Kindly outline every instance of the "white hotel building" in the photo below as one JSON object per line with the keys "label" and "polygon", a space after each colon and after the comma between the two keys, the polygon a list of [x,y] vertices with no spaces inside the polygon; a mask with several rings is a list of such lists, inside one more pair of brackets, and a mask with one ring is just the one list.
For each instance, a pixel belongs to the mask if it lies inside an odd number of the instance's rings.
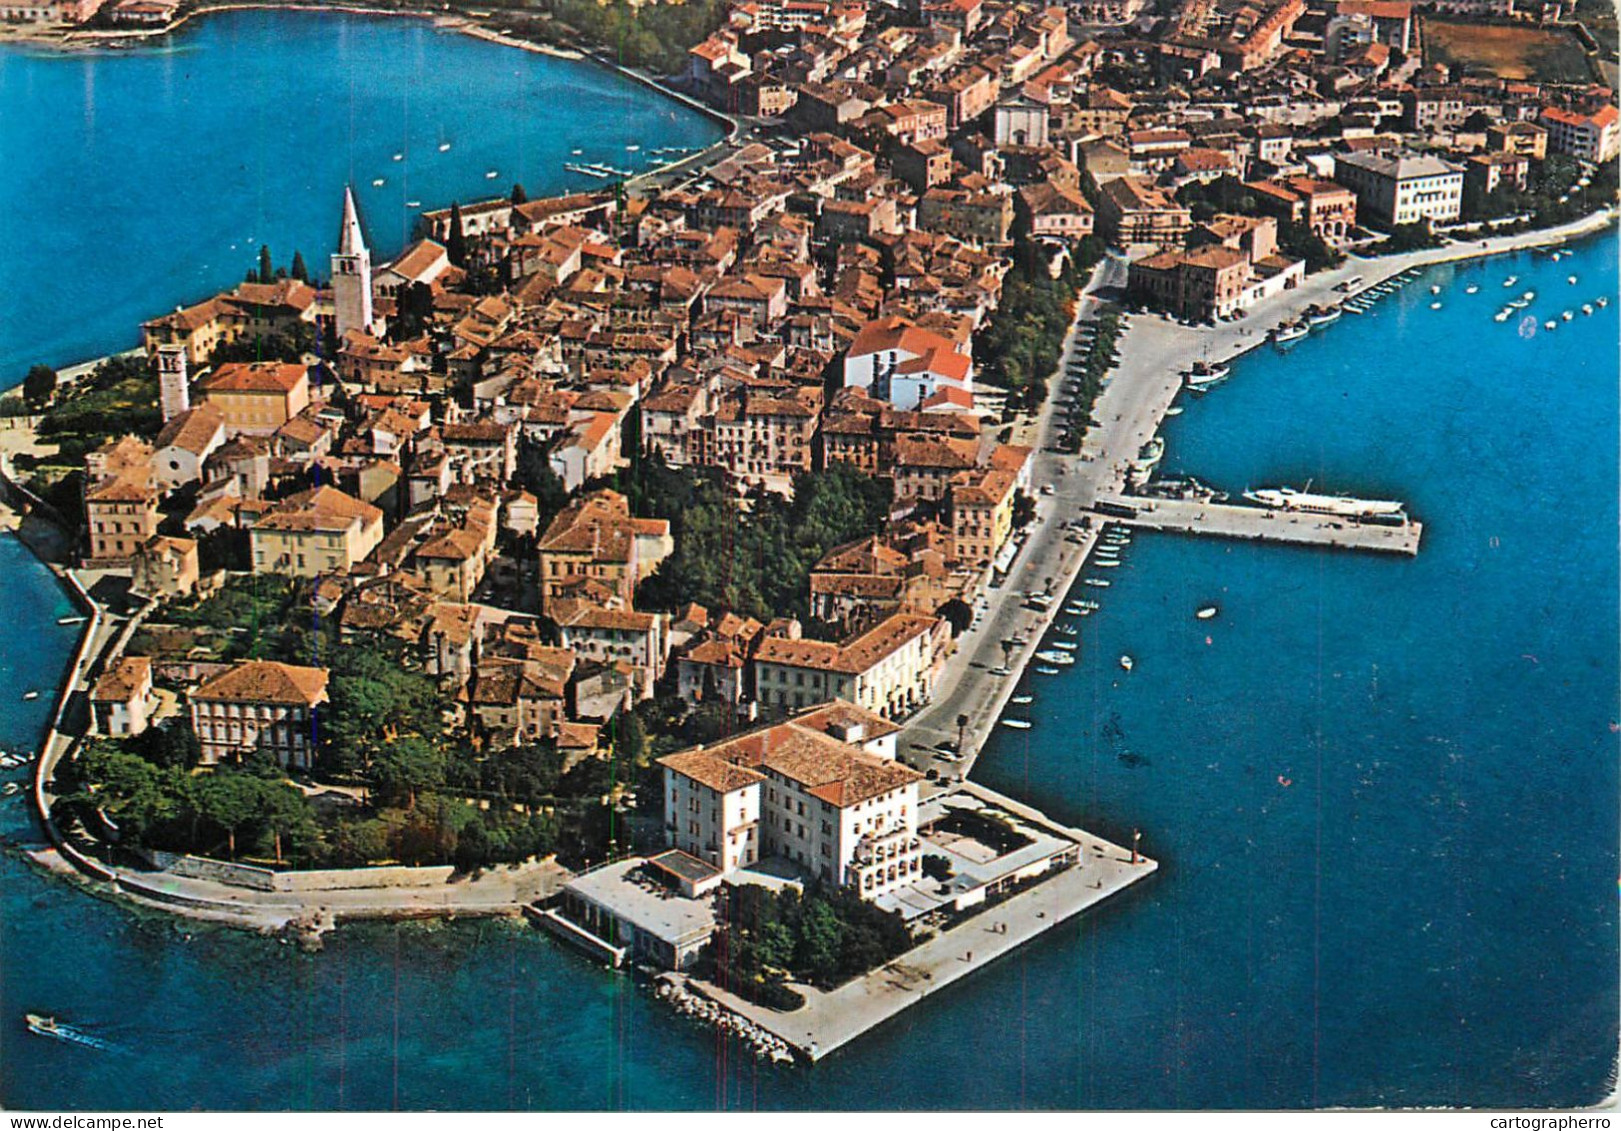
{"label": "white hotel building", "polygon": [[921,844],[917,831],[919,774],[894,759],[894,725],[849,703],[836,702],[708,747],[697,747],[659,759],[664,770],[666,835],[671,845],[728,873],[775,855],[808,875],[856,889],[867,900],[915,883],[921,876]]}
{"label": "white hotel building", "polygon": [[1359,216],[1375,218],[1391,225],[1412,224],[1426,219],[1434,223],[1447,223],[1460,219],[1464,176],[1462,169],[1433,156],[1404,154],[1389,157],[1370,154],[1351,154],[1336,157],[1335,180],[1357,194]]}

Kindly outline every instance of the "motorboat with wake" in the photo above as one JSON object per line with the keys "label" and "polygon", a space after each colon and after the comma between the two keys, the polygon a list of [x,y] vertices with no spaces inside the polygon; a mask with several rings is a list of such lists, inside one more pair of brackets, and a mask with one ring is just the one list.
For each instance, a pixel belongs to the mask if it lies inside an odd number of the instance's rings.
{"label": "motorboat with wake", "polygon": [[62,1022],[53,1017],[34,1013],[26,1013],[23,1018],[30,1033],[102,1051],[110,1051],[113,1047],[109,1043]]}

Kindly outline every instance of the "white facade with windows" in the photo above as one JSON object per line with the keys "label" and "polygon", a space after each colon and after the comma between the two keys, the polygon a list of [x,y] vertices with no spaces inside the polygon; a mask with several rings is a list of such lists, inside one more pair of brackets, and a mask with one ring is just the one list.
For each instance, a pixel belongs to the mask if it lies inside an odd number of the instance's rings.
{"label": "white facade with windows", "polygon": [[[803,874],[853,889],[869,900],[915,883],[921,878],[921,843],[917,831],[919,773],[892,760],[892,732],[882,720],[870,715],[875,740],[868,742],[865,727],[831,719],[827,710],[809,712],[785,723],[747,733],[711,747],[698,747],[659,759],[664,771],[666,835],[670,845],[728,872],[773,855],[796,866]],[[856,710],[847,703],[834,706],[846,715]]]}
{"label": "white facade with windows", "polygon": [[1369,154],[1354,154],[1337,157],[1335,179],[1357,194],[1359,215],[1373,217],[1391,225],[1413,224],[1427,219],[1435,224],[1456,221],[1461,215],[1464,175],[1462,169],[1432,156],[1410,154],[1386,157]]}

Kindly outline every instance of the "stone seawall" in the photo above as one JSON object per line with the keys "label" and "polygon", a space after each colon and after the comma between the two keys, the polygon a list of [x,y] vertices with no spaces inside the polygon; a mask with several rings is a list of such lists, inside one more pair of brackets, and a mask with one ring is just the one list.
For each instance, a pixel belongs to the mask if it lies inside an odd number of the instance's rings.
{"label": "stone seawall", "polygon": [[154,851],[147,853],[155,869],[184,878],[201,880],[254,891],[290,893],[438,887],[450,882],[454,869],[448,865],[421,867],[390,866],[366,868],[277,872],[273,869],[197,856]]}

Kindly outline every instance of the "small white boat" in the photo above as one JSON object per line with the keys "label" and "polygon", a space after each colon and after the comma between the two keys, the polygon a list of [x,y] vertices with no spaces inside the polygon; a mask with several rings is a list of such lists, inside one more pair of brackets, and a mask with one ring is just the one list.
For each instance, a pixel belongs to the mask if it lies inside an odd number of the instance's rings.
{"label": "small white boat", "polygon": [[451,147],[451,143],[447,141],[448,142],[441,142],[437,147],[439,152],[445,152],[449,151]]}
{"label": "small white boat", "polygon": [[405,202],[408,208],[418,208],[422,205],[420,201],[413,200]]}
{"label": "small white boat", "polygon": [[1117,559],[1101,558],[1094,563],[1099,568],[1116,568],[1121,564]]}
{"label": "small white boat", "polygon": [[1438,301],[1430,303],[1430,309],[1435,310],[1440,310],[1442,307],[1442,303]]}
{"label": "small white boat", "polygon": [[1564,310],[1561,315],[1562,320],[1566,322],[1572,321],[1574,317],[1574,312],[1570,310]]}
{"label": "small white boat", "polygon": [[1033,695],[1021,694],[1011,698],[1010,702],[1015,705],[1028,705],[1033,702]]}
{"label": "small white boat", "polygon": [[1549,331],[1556,329],[1558,323],[1550,318],[1544,325],[1545,329]]}
{"label": "small white boat", "polygon": [[1521,295],[1522,300],[1528,303],[1534,300],[1536,296],[1535,290],[1528,290]]}
{"label": "small white boat", "polygon": [[1089,577],[1084,579],[1084,583],[1088,586],[1099,588],[1105,588],[1110,587],[1111,583],[1105,579]]}
{"label": "small white boat", "polygon": [[1168,417],[1180,415],[1184,412],[1184,408],[1181,406],[1172,406],[1166,409],[1165,415]]}
{"label": "small white boat", "polygon": [[1433,285],[1430,289],[1432,295],[1437,295],[1441,293],[1441,287],[1438,285]]}
{"label": "small white boat", "polygon": [[1014,729],[1023,730],[1031,729],[1032,723],[1027,720],[1011,718],[1005,718],[1001,720],[1001,725]]}
{"label": "small white boat", "polygon": [[626,152],[638,152],[642,147],[638,144],[629,144],[625,146]]}
{"label": "small white boat", "polygon": [[1600,296],[1595,299],[1596,305],[1601,308],[1607,307],[1609,300],[1607,296]]}
{"label": "small white boat", "polygon": [[23,701],[32,701],[38,699],[40,695],[40,692],[36,690],[31,690],[24,693],[22,697]]}
{"label": "small white boat", "polygon": [[499,175],[498,170],[492,170],[487,171],[485,175],[487,179],[496,179]]}
{"label": "small white boat", "polygon": [[84,623],[87,619],[85,616],[65,616],[57,619],[57,623],[64,626],[75,625]]}
{"label": "small white boat", "polygon": [[1050,676],[1060,674],[1060,669],[1056,667],[1044,666],[1038,666],[1034,669],[1037,674]]}
{"label": "small white boat", "polygon": [[1059,649],[1072,652],[1078,649],[1079,645],[1075,641],[1069,640],[1054,641],[1055,647]]}
{"label": "small white boat", "polygon": [[1466,294],[1472,295],[1478,293],[1481,287],[1472,284],[1466,288]]}
{"label": "small white boat", "polygon": [[1594,311],[1592,304],[1583,304],[1581,308],[1583,315],[1591,315]]}
{"label": "small white boat", "polygon": [[372,182],[373,187],[382,187],[386,182],[384,178],[375,178]]}
{"label": "small white boat", "polygon": [[1494,315],[1494,320],[1499,323],[1504,322],[1509,318],[1512,312],[1508,310],[1501,310]]}
{"label": "small white boat", "polygon": [[1209,605],[1199,608],[1196,612],[1196,619],[1205,620],[1211,619],[1217,616],[1219,611],[1218,606],[1214,605]]}
{"label": "small white boat", "polygon": [[399,162],[404,160],[404,156],[403,152],[397,152],[392,155],[392,160]]}
{"label": "small white boat", "polygon": [[1129,655],[1122,655],[1119,660],[1120,667],[1128,672],[1134,669],[1134,659]]}
{"label": "small white boat", "polygon": [[0,786],[0,797],[8,797],[15,796],[24,789],[21,783],[13,781],[14,782],[7,782],[2,786]]}
{"label": "small white boat", "polygon": [[572,156],[581,156],[584,150],[577,148],[570,150]]}
{"label": "small white boat", "polygon": [[1510,288],[1518,282],[1517,276],[1511,276],[1506,279],[1502,285],[1506,288]]}
{"label": "small white boat", "polygon": [[1567,283],[1574,286],[1578,281],[1578,276],[1574,274],[1567,277]]}

